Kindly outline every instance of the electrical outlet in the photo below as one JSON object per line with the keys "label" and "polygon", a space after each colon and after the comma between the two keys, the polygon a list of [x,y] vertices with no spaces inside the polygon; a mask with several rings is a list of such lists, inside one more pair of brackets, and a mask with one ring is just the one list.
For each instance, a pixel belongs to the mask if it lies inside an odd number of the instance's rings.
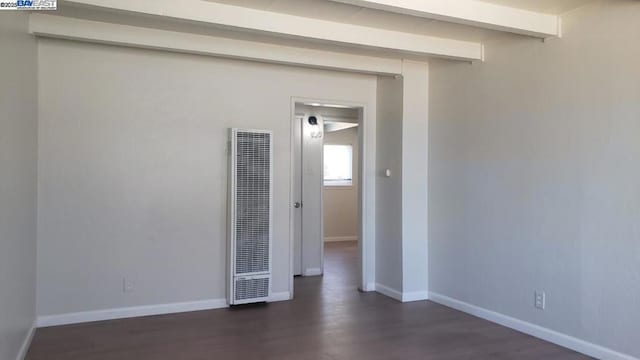
{"label": "electrical outlet", "polygon": [[535,291],[535,301],[534,305],[537,309],[544,310],[546,306],[546,296],[545,292]]}
{"label": "electrical outlet", "polygon": [[123,292],[127,293],[132,292],[136,289],[135,288],[133,281],[125,277],[124,276],[122,286],[123,284]]}

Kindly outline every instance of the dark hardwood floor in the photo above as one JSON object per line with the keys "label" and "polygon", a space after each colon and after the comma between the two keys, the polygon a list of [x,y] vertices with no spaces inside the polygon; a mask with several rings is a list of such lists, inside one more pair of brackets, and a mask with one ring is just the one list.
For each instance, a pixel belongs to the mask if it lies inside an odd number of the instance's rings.
{"label": "dark hardwood floor", "polygon": [[357,259],[355,242],[327,244],[325,255],[325,277],[295,278],[295,300],[255,306],[128,319],[38,329],[27,357],[28,360],[72,360],[112,359],[161,360],[168,359],[191,360],[244,359],[372,359],[475,359],[588,359],[585,356],[512,330],[428,301],[402,304],[377,293],[361,293],[356,290],[357,276],[356,269]]}

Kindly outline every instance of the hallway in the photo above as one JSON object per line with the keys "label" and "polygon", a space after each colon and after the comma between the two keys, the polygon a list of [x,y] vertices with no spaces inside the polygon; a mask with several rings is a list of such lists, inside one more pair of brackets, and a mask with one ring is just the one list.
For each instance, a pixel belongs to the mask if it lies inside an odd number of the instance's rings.
{"label": "hallway", "polygon": [[358,282],[358,263],[357,242],[353,241],[346,241],[342,242],[333,242],[325,243],[324,276],[296,277],[294,281],[294,296],[296,300],[304,298],[305,301],[321,300],[333,303],[339,298],[351,297],[357,292]]}
{"label": "hallway", "polygon": [[546,342],[428,301],[403,304],[376,293],[362,293],[357,291],[357,246],[355,241],[325,244],[325,276],[295,278],[295,300],[253,306],[109,321],[38,329],[27,360],[140,360],[279,359],[338,360],[361,359],[440,359],[444,360],[473,359],[586,359],[587,357]]}

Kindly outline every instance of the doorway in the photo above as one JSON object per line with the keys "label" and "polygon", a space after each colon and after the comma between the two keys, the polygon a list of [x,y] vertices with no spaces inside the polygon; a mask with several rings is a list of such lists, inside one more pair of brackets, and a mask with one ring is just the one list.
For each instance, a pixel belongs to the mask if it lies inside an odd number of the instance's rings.
{"label": "doorway", "polygon": [[[311,277],[325,275],[325,247],[331,250],[328,264],[335,264],[335,259],[348,258],[339,254],[343,249],[360,255],[363,246],[361,212],[362,196],[360,176],[363,165],[361,157],[362,145],[359,129],[363,121],[363,107],[330,103],[302,101],[294,103],[294,113],[292,119],[292,209],[291,215],[293,248],[292,255],[292,276]],[[361,285],[363,276],[362,256],[356,256],[354,262],[342,268],[354,269],[355,274],[348,274],[344,276],[359,278],[354,287],[363,288]]]}

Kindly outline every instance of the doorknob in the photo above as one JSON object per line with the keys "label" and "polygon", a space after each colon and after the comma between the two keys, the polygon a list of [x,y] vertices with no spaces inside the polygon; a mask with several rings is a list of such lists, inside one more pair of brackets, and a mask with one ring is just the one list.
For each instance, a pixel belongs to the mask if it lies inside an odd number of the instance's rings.
{"label": "doorknob", "polygon": [[294,205],[293,203],[294,208],[299,208],[303,205],[299,202],[294,202]]}

